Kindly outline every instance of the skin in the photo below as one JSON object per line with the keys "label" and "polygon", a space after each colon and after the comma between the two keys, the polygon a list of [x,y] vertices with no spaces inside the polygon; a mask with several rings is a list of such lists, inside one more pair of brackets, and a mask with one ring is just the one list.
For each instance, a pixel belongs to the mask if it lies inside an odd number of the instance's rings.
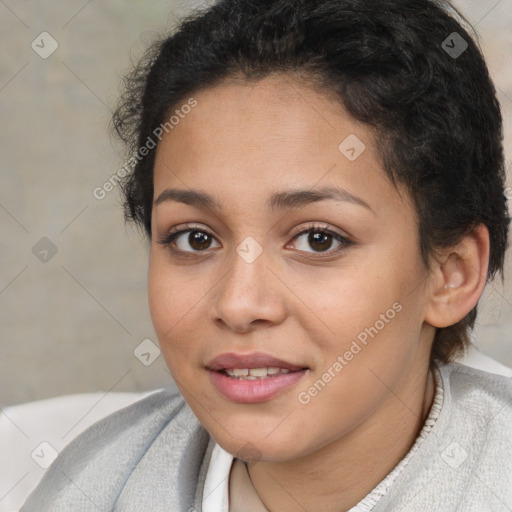
{"label": "skin", "polygon": [[[429,272],[418,253],[416,212],[406,190],[393,188],[382,169],[370,130],[350,117],[337,102],[286,75],[275,75],[250,84],[227,82],[195,94],[197,106],[159,142],[154,171],[155,200],[167,188],[202,190],[216,197],[223,210],[217,211],[169,200],[154,205],[148,282],[150,313],[166,362],[179,388],[195,415],[221,447],[249,462],[249,475],[268,511],[342,511],[354,506],[384,478],[410,449],[424,423],[433,401],[434,382],[428,365],[435,328],[456,323],[475,305],[484,287],[488,250],[488,232],[482,227],[456,247],[442,253]],[[300,381],[268,401],[248,404],[232,403],[212,386],[205,364],[220,353],[261,351],[310,369]],[[299,403],[298,394],[309,389],[349,348],[359,333],[373,325],[396,302],[403,307],[308,404]],[[341,186],[369,206],[331,199],[271,212],[264,204],[273,193],[297,188],[315,190],[325,186]],[[353,242],[344,246],[329,236],[324,253],[320,244],[308,243],[308,232],[294,239],[294,234],[319,223]],[[185,223],[213,238],[191,246],[190,232],[180,235],[170,246],[158,242],[174,227],[186,230]],[[355,134],[367,147],[355,161],[349,161],[337,148],[349,134]],[[253,237],[264,251],[253,263],[247,263],[235,250],[247,236]]]}

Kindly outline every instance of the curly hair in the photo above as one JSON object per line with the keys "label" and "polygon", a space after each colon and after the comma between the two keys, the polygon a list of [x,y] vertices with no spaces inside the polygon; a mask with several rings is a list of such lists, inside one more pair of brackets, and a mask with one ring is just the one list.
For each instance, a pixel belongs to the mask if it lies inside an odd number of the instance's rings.
{"label": "curly hair", "polygon": [[[424,263],[429,268],[436,249],[453,246],[480,224],[485,224],[490,234],[490,258],[487,279],[492,279],[503,268],[510,220],[505,193],[505,173],[502,118],[496,92],[480,49],[462,24],[472,27],[450,3],[438,0],[220,0],[209,6],[197,9],[182,20],[174,32],[151,46],[134,70],[125,77],[123,94],[112,119],[114,130],[132,152],[143,146],[174,109],[190,95],[230,79],[257,80],[274,73],[291,73],[336,99],[354,118],[370,127],[375,134],[382,166],[392,183],[404,185],[413,199],[418,219],[418,243]],[[125,219],[134,221],[151,237],[154,150],[135,160],[132,170],[121,183],[124,200]],[[477,315],[476,307],[455,325],[436,330],[430,360],[450,361],[463,354]]]}

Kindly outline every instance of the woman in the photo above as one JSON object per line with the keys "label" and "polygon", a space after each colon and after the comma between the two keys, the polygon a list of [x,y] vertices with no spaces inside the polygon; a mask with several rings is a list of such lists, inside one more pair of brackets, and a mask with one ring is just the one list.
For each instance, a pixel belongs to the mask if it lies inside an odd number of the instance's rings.
{"label": "woman", "polygon": [[206,511],[339,511],[508,510],[512,508],[512,381],[452,362],[467,344],[484,284],[503,268],[509,221],[504,185],[501,113],[483,56],[448,6],[426,0],[266,0],[259,2],[222,0],[186,18],[169,38],[154,46],[128,79],[126,92],[113,120],[115,128],[130,150],[132,169],[124,183],[126,217],[139,223],[151,240],[149,267],[149,308],[160,346],[180,394],[163,391],[100,421],[71,443],[53,464],[22,510]]}

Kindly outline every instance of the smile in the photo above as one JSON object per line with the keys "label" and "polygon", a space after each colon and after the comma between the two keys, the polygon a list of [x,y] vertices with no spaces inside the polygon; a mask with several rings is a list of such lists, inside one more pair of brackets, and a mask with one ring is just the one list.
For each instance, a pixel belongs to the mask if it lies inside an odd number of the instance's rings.
{"label": "smile", "polygon": [[229,377],[238,379],[247,380],[265,379],[281,374],[286,374],[290,372],[290,370],[284,368],[272,367],[263,367],[261,368],[226,369],[225,372]]}
{"label": "smile", "polygon": [[274,397],[284,390],[288,390],[304,376],[310,369],[261,352],[255,352],[244,354],[231,352],[222,354],[211,360],[205,367],[209,372],[210,380],[214,387],[222,396],[230,401],[238,403],[251,403],[267,401]]}
{"label": "smile", "polygon": [[233,402],[242,403],[250,403],[268,401],[284,390],[289,389],[294,385],[305,375],[308,370],[304,369],[286,373],[281,373],[263,377],[249,376],[233,377],[222,371],[209,371],[210,379],[213,385],[222,396]]}

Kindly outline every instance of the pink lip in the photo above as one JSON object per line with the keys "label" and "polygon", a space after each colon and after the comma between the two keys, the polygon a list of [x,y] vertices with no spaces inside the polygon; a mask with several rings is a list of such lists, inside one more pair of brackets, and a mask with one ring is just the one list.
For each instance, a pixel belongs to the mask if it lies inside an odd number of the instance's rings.
{"label": "pink lip", "polygon": [[280,392],[294,384],[306,374],[307,369],[303,369],[284,374],[280,374],[259,380],[245,380],[233,378],[219,371],[209,370],[211,382],[222,395],[233,402],[244,403],[249,403],[260,402],[271,399]]}
{"label": "pink lip", "polygon": [[292,371],[303,370],[304,366],[295,365],[261,352],[255,352],[247,354],[225,353],[218,356],[209,362],[206,366],[208,369],[216,371],[221,370],[239,368],[249,368],[276,367]]}
{"label": "pink lip", "polygon": [[[225,353],[218,356],[209,362],[207,366],[212,384],[223,396],[231,401],[239,403],[248,403],[261,402],[272,398],[285,389],[290,387],[302,378],[309,369],[302,366],[295,365],[264,353],[254,352],[247,354]],[[230,369],[257,368],[273,367],[288,369],[291,373],[273,375],[264,379],[246,380],[229,377],[223,370]]]}

